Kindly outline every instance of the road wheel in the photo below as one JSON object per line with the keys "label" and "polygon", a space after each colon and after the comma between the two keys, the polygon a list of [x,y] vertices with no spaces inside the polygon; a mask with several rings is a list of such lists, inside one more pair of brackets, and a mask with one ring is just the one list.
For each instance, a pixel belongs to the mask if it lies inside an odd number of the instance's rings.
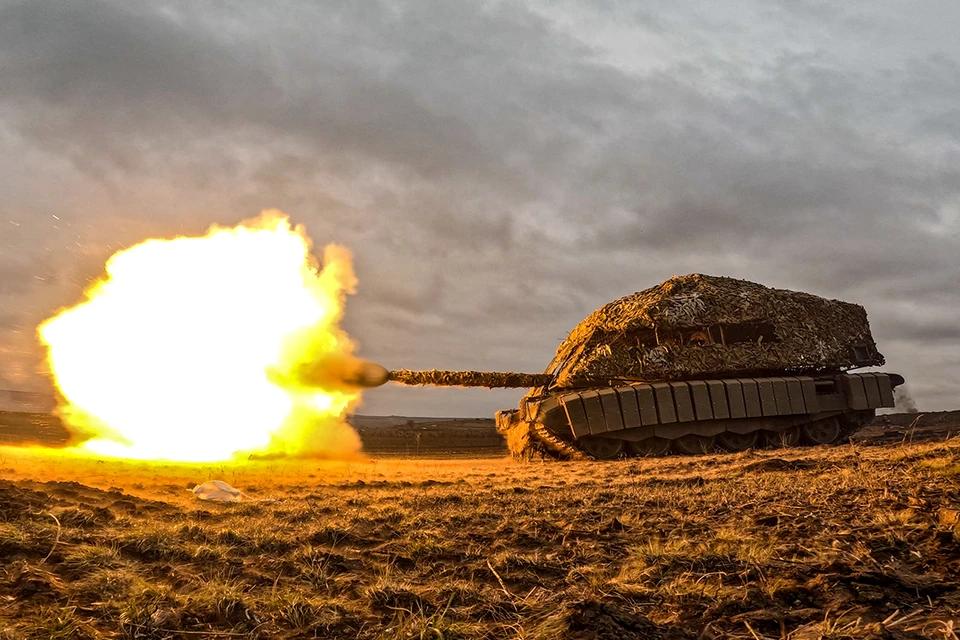
{"label": "road wheel", "polygon": [[670,450],[670,440],[659,437],[652,437],[638,441],[631,441],[627,443],[627,447],[632,455],[640,457],[654,457],[666,455]]}
{"label": "road wheel", "polygon": [[581,438],[578,442],[589,455],[598,460],[611,460],[619,457],[623,449],[624,442],[619,439],[589,436]]}
{"label": "road wheel", "polygon": [[800,427],[791,427],[782,431],[770,431],[764,432],[764,445],[773,448],[787,448],[799,445],[801,438],[801,431]]}
{"label": "road wheel", "polygon": [[743,451],[755,447],[757,443],[759,435],[756,431],[745,433],[723,432],[717,436],[717,442],[721,448],[727,451],[734,452]]}
{"label": "road wheel", "polygon": [[842,433],[842,429],[839,422],[836,418],[829,418],[824,420],[820,420],[803,425],[802,430],[804,438],[813,445],[831,444],[837,442],[841,437]]}
{"label": "road wheel", "polygon": [[712,452],[715,446],[715,440],[713,436],[703,436],[692,434],[688,434],[672,441],[673,450],[680,454],[690,455],[697,455]]}

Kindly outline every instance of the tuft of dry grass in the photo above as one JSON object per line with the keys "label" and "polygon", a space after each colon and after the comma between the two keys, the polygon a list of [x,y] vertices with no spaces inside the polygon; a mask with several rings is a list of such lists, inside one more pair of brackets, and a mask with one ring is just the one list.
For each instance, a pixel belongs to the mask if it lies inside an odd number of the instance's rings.
{"label": "tuft of dry grass", "polygon": [[[768,639],[925,637],[957,640],[960,590],[960,439],[935,442],[749,452],[739,454],[597,463],[517,463],[507,460],[384,460],[344,463],[296,461],[198,467],[57,459],[52,465],[39,453],[0,451],[8,479],[0,483],[0,638],[323,638],[378,639],[719,638]],[[257,495],[256,502],[227,506],[195,502],[184,487],[218,477]]]}

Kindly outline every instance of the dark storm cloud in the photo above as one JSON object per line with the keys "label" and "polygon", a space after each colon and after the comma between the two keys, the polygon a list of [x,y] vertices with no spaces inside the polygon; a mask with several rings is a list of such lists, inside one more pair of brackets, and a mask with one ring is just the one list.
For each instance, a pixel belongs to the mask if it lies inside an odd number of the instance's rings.
{"label": "dark storm cloud", "polygon": [[[398,163],[429,175],[483,160],[487,152],[454,117],[430,111],[410,90],[342,48],[345,33],[329,39],[302,30],[284,41],[289,25],[278,25],[273,33],[244,29],[221,34],[216,15],[209,22],[183,13],[190,7],[93,3],[28,2],[7,7],[0,16],[0,44],[7,69],[5,103],[27,111],[17,124],[38,143],[72,152],[83,166],[107,152],[118,169],[142,170],[141,147],[169,152],[194,136],[232,129],[257,128],[320,150]],[[257,20],[252,6],[237,14]],[[323,14],[315,18],[335,21],[336,15]],[[365,15],[345,15],[346,19],[362,20]],[[98,147],[98,154],[88,154],[91,145]],[[348,5],[342,13],[355,13]]]}
{"label": "dark storm cloud", "polygon": [[[280,9],[260,3],[215,4],[32,1],[0,3],[0,173],[7,216],[18,225],[16,240],[0,238],[1,265],[28,264],[33,273],[0,276],[0,284],[26,319],[67,303],[103,255],[143,235],[198,232],[211,222],[234,222],[268,206],[288,210],[319,241],[340,240],[355,250],[361,293],[349,304],[347,324],[367,353],[391,366],[542,368],[568,329],[596,305],[680,272],[724,273],[863,303],[891,367],[908,375],[921,408],[954,406],[960,352],[950,321],[960,309],[954,290],[960,278],[960,129],[956,127],[960,54],[950,27],[960,16],[952,3],[906,16],[896,6],[874,5],[869,12],[821,3],[759,3],[714,10],[676,2],[657,11],[628,9],[620,3],[287,3]],[[450,394],[391,389],[369,394],[369,411],[443,414],[457,405]],[[513,395],[465,393],[459,413],[484,413]],[[37,273],[59,277],[45,290],[21,284]],[[50,229],[50,210],[73,223]]]}

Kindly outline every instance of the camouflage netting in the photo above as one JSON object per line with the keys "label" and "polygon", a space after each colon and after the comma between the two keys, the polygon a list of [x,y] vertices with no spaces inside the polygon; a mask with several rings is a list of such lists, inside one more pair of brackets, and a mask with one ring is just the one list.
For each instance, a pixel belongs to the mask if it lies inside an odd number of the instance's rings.
{"label": "camouflage netting", "polygon": [[416,371],[401,369],[389,372],[388,379],[402,384],[413,385],[461,386],[470,387],[505,388],[517,388],[541,386],[549,383],[553,376],[545,374],[535,374],[508,372],[460,371],[434,370],[420,370]]}
{"label": "camouflage netting", "polygon": [[724,277],[695,274],[674,277],[656,286],[618,299],[601,307],[577,325],[560,346],[546,372],[553,376],[552,389],[602,384],[612,380],[653,380],[779,372],[819,372],[885,363],[871,335],[866,313],[862,306],[798,292],[770,288],[751,282]]}

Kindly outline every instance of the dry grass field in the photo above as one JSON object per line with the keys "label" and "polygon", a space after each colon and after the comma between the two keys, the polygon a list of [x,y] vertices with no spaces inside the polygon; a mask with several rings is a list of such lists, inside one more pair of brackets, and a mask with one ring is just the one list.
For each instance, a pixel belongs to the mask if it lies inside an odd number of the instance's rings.
{"label": "dry grass field", "polygon": [[[831,448],[795,449],[604,463],[517,463],[501,457],[466,459],[379,458],[349,462],[261,461],[239,466],[155,465],[78,460],[17,448],[0,449],[0,638],[412,638],[438,640],[461,638],[747,638],[957,638],[960,621],[960,440],[943,431],[909,443],[910,433]],[[234,506],[198,502],[187,489],[208,479],[222,479],[246,491],[251,501]]]}

